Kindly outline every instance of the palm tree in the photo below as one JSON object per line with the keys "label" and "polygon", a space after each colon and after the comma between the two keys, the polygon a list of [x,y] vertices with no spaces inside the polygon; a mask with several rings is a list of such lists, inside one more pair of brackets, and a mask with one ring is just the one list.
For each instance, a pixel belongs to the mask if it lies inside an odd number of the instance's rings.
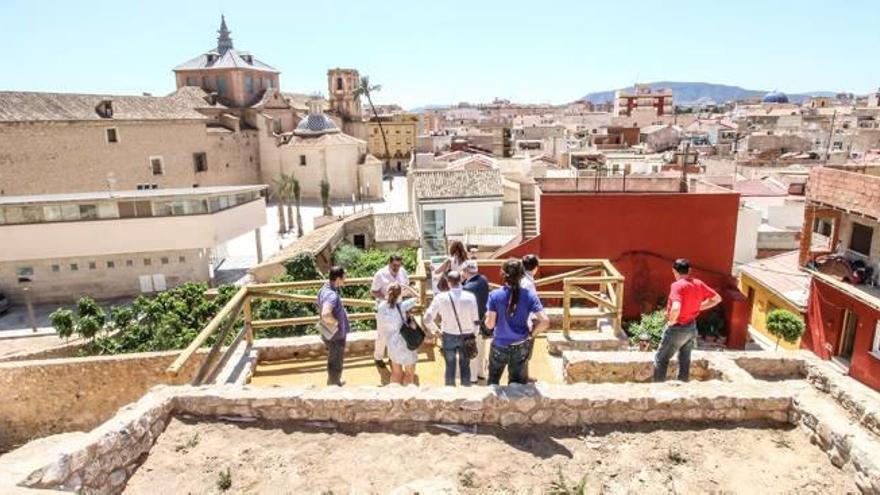
{"label": "palm tree", "polygon": [[[365,97],[369,105],[375,120],[378,124],[384,147],[385,162],[384,169],[386,173],[390,171],[390,156],[387,139],[382,122],[372,101],[372,93],[381,90],[381,85],[370,85],[369,76],[365,75],[360,78],[358,87],[354,91],[355,98]],[[391,186],[391,178],[389,174],[389,186]]]}
{"label": "palm tree", "polygon": [[294,227],[293,206],[293,181],[296,180],[292,174],[288,175],[282,173],[281,178],[285,185],[284,191],[285,193],[285,197],[287,220],[287,232],[293,231]]}
{"label": "palm tree", "polygon": [[272,197],[276,200],[278,212],[278,223],[279,221],[278,233],[283,235],[286,231],[286,226],[284,206],[286,199],[286,183],[280,178],[271,180],[273,186]]}
{"label": "palm tree", "polygon": [[295,204],[296,210],[296,215],[297,233],[298,237],[302,237],[303,235],[302,218],[301,220],[300,205],[301,193],[300,184],[298,180],[293,176],[291,176],[291,186]]}

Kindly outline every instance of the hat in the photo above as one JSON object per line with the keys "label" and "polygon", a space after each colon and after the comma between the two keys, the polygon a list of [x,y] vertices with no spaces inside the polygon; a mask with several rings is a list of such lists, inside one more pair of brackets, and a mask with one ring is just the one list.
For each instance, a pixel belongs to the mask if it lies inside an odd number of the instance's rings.
{"label": "hat", "polygon": [[478,265],[476,260],[467,260],[463,265],[463,270],[469,272],[477,272],[478,270]]}

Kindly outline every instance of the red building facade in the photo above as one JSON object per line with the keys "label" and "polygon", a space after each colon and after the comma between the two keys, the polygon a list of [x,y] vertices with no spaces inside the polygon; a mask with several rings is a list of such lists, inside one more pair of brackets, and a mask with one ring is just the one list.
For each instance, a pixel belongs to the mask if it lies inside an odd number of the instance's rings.
{"label": "red building facade", "polygon": [[813,272],[807,315],[807,330],[802,339],[802,347],[810,350],[823,359],[833,360],[846,369],[849,375],[875,389],[880,390],[880,280],[877,273],[880,269],[880,177],[827,168],[818,168],[811,171],[807,189],[807,202],[801,239],[800,264]]}
{"label": "red building facade", "polygon": [[629,193],[549,192],[545,190],[539,197],[540,235],[506,252],[502,256],[519,256],[532,253],[544,258],[608,258],[626,278],[624,297],[625,318],[634,318],[657,307],[666,297],[673,278],[671,264],[676,258],[683,257],[691,260],[694,275],[716,289],[722,296],[729,347],[742,348],[746,341],[749,310],[746,298],[741,294],[731,273],[739,202],[738,193],[698,193],[652,192]]}

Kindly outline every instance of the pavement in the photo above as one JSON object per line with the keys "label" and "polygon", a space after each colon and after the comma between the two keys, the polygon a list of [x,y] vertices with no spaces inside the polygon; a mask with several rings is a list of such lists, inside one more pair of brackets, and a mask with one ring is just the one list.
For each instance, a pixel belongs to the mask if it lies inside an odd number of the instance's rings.
{"label": "pavement", "polygon": [[[254,373],[249,385],[258,386],[311,385],[326,386],[326,359],[293,359],[260,363]],[[365,356],[347,356],[344,362],[343,380],[347,386],[376,385],[388,384],[390,376],[387,372],[380,373],[374,364],[372,355]],[[562,359],[549,355],[546,339],[540,335],[536,340],[533,355],[529,366],[530,376],[539,381],[549,383],[563,383],[562,368]],[[416,383],[420,385],[443,386],[445,365],[439,349],[435,347],[419,353],[419,358],[416,367]],[[506,371],[501,380],[502,385],[507,383]]]}

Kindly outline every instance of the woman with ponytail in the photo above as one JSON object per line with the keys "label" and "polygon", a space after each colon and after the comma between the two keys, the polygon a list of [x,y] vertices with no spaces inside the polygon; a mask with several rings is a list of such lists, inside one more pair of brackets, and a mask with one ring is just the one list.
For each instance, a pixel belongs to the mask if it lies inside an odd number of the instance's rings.
{"label": "woman with ponytail", "polygon": [[[526,366],[529,358],[534,336],[549,327],[549,320],[536,293],[521,287],[521,281],[525,273],[521,260],[510,259],[503,264],[501,274],[504,285],[490,293],[487,308],[485,326],[494,330],[489,362],[488,385],[498,384],[505,368],[507,368],[509,383],[518,383],[525,384],[527,380]],[[530,331],[529,320],[532,314],[536,316],[536,321]]]}
{"label": "woman with ponytail", "polygon": [[392,282],[387,287],[385,300],[380,303],[377,310],[377,332],[380,332],[387,343],[388,354],[392,363],[391,382],[403,385],[413,384],[414,378],[415,366],[418,358],[416,350],[410,350],[400,331],[409,313],[415,305],[417,299],[413,298],[403,299],[402,294],[402,286],[396,282]]}

